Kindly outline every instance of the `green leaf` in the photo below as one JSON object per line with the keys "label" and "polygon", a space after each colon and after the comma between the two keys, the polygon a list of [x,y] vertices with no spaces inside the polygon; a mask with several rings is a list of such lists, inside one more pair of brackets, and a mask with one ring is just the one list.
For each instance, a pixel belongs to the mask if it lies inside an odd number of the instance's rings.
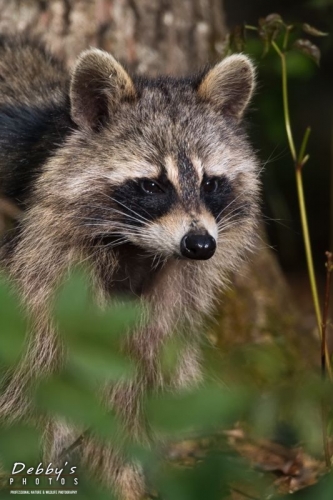
{"label": "green leaf", "polygon": [[321,53],[319,48],[307,39],[299,39],[294,42],[293,47],[295,49],[299,51],[313,60],[314,60],[317,65],[319,65],[321,56]]}
{"label": "green leaf", "polygon": [[[80,471],[78,493],[76,497],[80,500],[89,500],[93,499],[100,500],[119,500],[119,496],[114,493],[104,484],[96,479],[91,477],[91,471],[81,468]],[[68,497],[67,495],[64,497]]]}
{"label": "green leaf", "polygon": [[80,270],[76,270],[65,284],[59,295],[56,306],[56,316],[60,332],[63,337],[64,343],[68,353],[68,365],[73,373],[79,373],[82,378],[91,385],[108,381],[114,381],[120,378],[127,378],[133,374],[134,365],[121,352],[124,336],[127,335],[142,315],[142,312],[136,303],[127,301],[115,304],[103,310],[96,305],[90,296],[87,284],[88,280],[86,274]]}
{"label": "green leaf", "polygon": [[225,469],[223,460],[218,456],[210,456],[193,469],[187,470],[178,469],[174,467],[166,467],[162,469],[157,477],[157,481],[158,489],[161,493],[164,500],[219,500],[225,498],[230,492],[229,486],[225,476]]}
{"label": "green leaf", "polygon": [[36,463],[40,457],[40,441],[41,437],[38,431],[34,428],[27,425],[19,424],[14,424],[10,426],[0,426],[0,461],[8,471],[12,470],[12,467],[15,462]]}
{"label": "green leaf", "polygon": [[315,37],[323,37],[328,36],[328,33],[324,32],[323,32],[312,26],[306,23],[303,23],[302,28],[304,32],[311,35]]}
{"label": "green leaf", "polygon": [[54,376],[41,383],[36,390],[35,397],[36,404],[39,409],[54,417],[55,416],[61,417],[76,425],[83,430],[90,429],[103,438],[111,439],[115,442],[122,438],[123,434],[118,421],[115,415],[105,409],[102,405],[98,394],[94,393],[80,380],[76,380],[69,374],[64,373],[58,376]]}
{"label": "green leaf", "polygon": [[116,381],[120,379],[130,378],[134,373],[134,367],[131,362],[119,353],[112,349],[107,345],[104,346],[102,342],[96,342],[93,338],[89,338],[82,336],[79,343],[69,343],[68,356],[68,365],[71,371],[76,373],[76,375],[80,374],[83,379],[92,387],[98,383]]}
{"label": "green leaf", "polygon": [[240,388],[234,389],[231,392],[224,387],[213,385],[200,388],[194,391],[174,394],[175,393],[165,393],[155,397],[150,398],[147,402],[145,409],[152,427],[159,432],[181,434],[187,431],[200,430],[219,424],[227,423],[229,424],[239,417],[240,413],[246,409],[250,399],[251,391],[248,389],[245,391]]}
{"label": "green leaf", "polygon": [[[158,462],[151,465],[149,472],[152,476],[159,492],[164,500],[224,500],[234,498],[231,492],[233,484],[239,486],[239,490],[246,492],[250,491],[263,491],[267,490],[266,485],[261,476],[257,473],[253,471],[245,461],[234,454],[230,450],[226,453],[219,450],[213,449],[203,460],[195,465],[195,467],[187,469],[168,464],[168,466],[158,467]],[[260,498],[267,498],[264,495]]]}
{"label": "green leaf", "polygon": [[55,310],[57,319],[60,326],[60,331],[63,335],[65,340],[70,337],[80,337],[83,333],[94,338],[101,338],[113,345],[115,341],[138,322],[141,311],[137,304],[132,301],[124,301],[116,303],[104,310],[102,310],[93,302],[92,295],[89,294],[88,281],[86,274],[80,270],[76,270],[68,281],[64,285],[58,297]]}

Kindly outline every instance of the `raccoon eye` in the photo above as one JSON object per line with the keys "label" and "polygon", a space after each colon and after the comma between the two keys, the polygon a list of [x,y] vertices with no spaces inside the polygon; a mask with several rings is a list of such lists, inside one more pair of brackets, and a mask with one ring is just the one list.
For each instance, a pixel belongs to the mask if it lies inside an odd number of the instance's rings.
{"label": "raccoon eye", "polygon": [[164,192],[163,190],[157,182],[145,179],[140,182],[140,186],[142,190],[143,191],[147,194],[160,194]]}
{"label": "raccoon eye", "polygon": [[211,178],[213,179],[207,179],[203,181],[202,186],[204,193],[209,194],[215,193],[218,188],[219,184],[217,179],[215,178]]}

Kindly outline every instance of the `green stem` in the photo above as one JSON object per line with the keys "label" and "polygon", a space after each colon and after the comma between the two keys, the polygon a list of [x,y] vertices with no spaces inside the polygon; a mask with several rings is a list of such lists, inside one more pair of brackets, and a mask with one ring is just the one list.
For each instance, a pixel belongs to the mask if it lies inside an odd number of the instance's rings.
{"label": "green stem", "polygon": [[309,136],[311,132],[311,128],[309,127],[307,127],[302,142],[300,150],[298,157],[298,164],[303,166],[304,165],[305,153],[309,137]]}
{"label": "green stem", "polygon": [[[309,233],[304,193],[302,175],[302,166],[296,163],[296,180],[299,204],[302,228],[308,271],[313,302],[319,335],[319,337],[323,342],[322,333],[322,320],[317,285],[315,275],[311,245]],[[333,379],[333,375],[330,358],[326,342],[325,343],[325,358],[327,371],[332,382]]]}
{"label": "green stem", "polygon": [[296,168],[296,180],[299,203],[300,212],[303,235],[306,256],[311,289],[312,293],[313,302],[319,331],[321,331],[321,326],[322,324],[320,307],[313,263],[312,251],[311,246],[308,227],[306,208],[304,194],[302,176],[302,171],[299,165]]}
{"label": "green stem", "polygon": [[285,125],[289,146],[293,160],[296,164],[297,158],[296,149],[294,143],[291,127],[290,120],[288,100],[287,74],[286,60],[284,52],[281,51],[276,42],[272,41],[272,45],[280,57],[281,61],[282,71],[282,83],[283,103],[284,111]]}
{"label": "green stem", "polygon": [[250,25],[246,25],[244,26],[245,28],[246,29],[254,31],[258,31],[258,28],[254,26]]}
{"label": "green stem", "polygon": [[293,29],[293,25],[287,25],[289,26],[285,26],[285,33],[283,41],[283,51],[285,51],[287,49],[288,45],[290,31]]}
{"label": "green stem", "polygon": [[[295,165],[296,181],[298,196],[301,221],[309,277],[312,296],[320,340],[322,337],[322,321],[316,280],[315,275],[311,245],[309,233],[302,177],[302,161],[304,164],[304,156],[310,132],[309,127],[305,133],[298,157],[293,138],[290,120],[287,81],[287,71],[285,54],[276,43],[272,40],[272,46],[278,54],[281,60],[282,74],[282,88],[285,125],[290,151]],[[332,381],[333,375],[327,346],[325,346],[325,355],[327,370]]]}

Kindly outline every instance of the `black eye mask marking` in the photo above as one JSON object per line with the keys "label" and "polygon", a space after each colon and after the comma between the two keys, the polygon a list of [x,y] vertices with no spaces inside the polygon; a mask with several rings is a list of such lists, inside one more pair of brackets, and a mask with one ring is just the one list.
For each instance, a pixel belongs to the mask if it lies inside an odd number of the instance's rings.
{"label": "black eye mask marking", "polygon": [[149,179],[144,179],[139,182],[139,185],[143,193],[150,195],[157,195],[165,193],[165,189],[158,181]]}
{"label": "black eye mask marking", "polygon": [[153,221],[168,213],[177,200],[177,195],[170,181],[166,177],[164,173],[155,179],[134,179],[126,182],[120,186],[112,193],[112,197],[118,205],[116,209],[122,211],[129,224],[135,226],[144,226],[145,223]]}
{"label": "black eye mask marking", "polygon": [[[111,196],[117,209],[123,213],[128,225],[137,226],[143,226],[167,214],[180,199],[174,187],[163,172],[158,178],[142,178],[129,180],[114,190]],[[200,186],[200,198],[218,222],[231,211],[233,219],[246,217],[248,204],[242,200],[238,201],[230,182],[225,176],[219,177],[209,177],[205,175]],[[194,166],[182,164],[186,167],[181,186],[182,192],[181,200],[186,201],[186,209],[191,205],[193,210],[199,201],[197,193],[197,175],[189,175]]]}
{"label": "black eye mask marking", "polygon": [[217,221],[218,221],[230,212],[232,212],[233,218],[243,218],[246,214],[246,206],[248,205],[241,200],[238,201],[230,182],[226,176],[216,177],[208,177],[205,174],[201,184],[200,193],[200,198],[213,215]]}

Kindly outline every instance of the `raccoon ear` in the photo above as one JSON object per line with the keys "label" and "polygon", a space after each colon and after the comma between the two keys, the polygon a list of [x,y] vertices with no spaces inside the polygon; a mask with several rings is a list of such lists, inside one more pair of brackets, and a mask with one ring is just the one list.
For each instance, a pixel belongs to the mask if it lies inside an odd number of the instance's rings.
{"label": "raccoon ear", "polygon": [[130,77],[122,66],[109,53],[96,49],[91,49],[82,53],[75,66],[72,74],[70,86],[71,115],[74,122],[80,127],[90,130],[99,130],[109,119],[113,109],[123,100],[134,99],[135,95],[135,90],[134,85]]}
{"label": "raccoon ear", "polygon": [[255,69],[250,59],[244,55],[238,54],[227,57],[209,71],[204,77],[199,86],[198,91],[201,98],[210,102],[213,107],[219,111],[240,120],[252,96],[255,84]]}

